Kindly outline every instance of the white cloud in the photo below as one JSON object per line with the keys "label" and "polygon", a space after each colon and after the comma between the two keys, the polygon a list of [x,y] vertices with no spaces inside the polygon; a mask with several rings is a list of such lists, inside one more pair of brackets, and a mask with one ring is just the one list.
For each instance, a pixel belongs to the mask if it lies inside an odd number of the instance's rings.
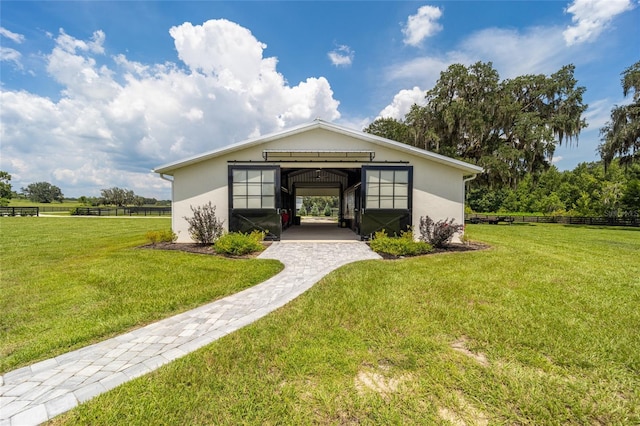
{"label": "white cloud", "polygon": [[589,128],[594,129],[599,129],[603,127],[605,123],[609,121],[611,117],[611,109],[613,104],[610,99],[601,99],[590,102],[588,108],[585,112],[584,117],[589,124]]}
{"label": "white cloud", "polygon": [[422,87],[433,87],[439,76],[441,71],[445,69],[450,64],[456,62],[466,63],[467,59],[460,61],[447,56],[443,57],[434,57],[425,56],[412,59],[403,63],[395,64],[384,71],[386,79],[393,81],[407,82],[410,84],[416,84]]}
{"label": "white cloud", "polygon": [[12,174],[14,187],[18,188],[37,181],[48,181],[60,187],[67,196],[98,195],[100,189],[115,186],[129,188],[144,196],[169,197],[168,183],[148,171],[155,166],[314,119],[318,117],[331,121],[339,118],[338,106],[328,81],[323,77],[311,77],[292,87],[276,69],[277,58],[263,57],[265,46],[246,29],[226,20],[212,20],[200,25],[187,23],[170,29],[179,57],[189,69],[185,70],[174,64],[146,64],[130,61],[118,51],[110,57],[104,49],[105,34],[98,30],[89,41],[79,40],[61,31],[50,54],[46,56],[49,75],[64,87],[58,101],[23,91],[0,90],[2,154],[0,168]]}
{"label": "white cloud", "polygon": [[[8,47],[4,46],[0,46],[0,61],[13,63],[16,69],[23,70],[22,60],[22,56],[18,50]],[[3,27],[0,27],[0,37],[9,39],[10,40],[17,44],[20,44],[24,42],[24,36],[20,34],[14,33],[10,31]]]}
{"label": "white cloud", "polygon": [[[576,60],[565,47],[562,27],[531,27],[520,30],[493,28],[488,28],[473,33],[463,40],[453,49],[443,54],[419,56],[405,62],[391,66],[386,70],[384,76],[389,84],[398,84],[405,87],[416,86],[430,88],[435,85],[441,73],[451,64],[460,63],[468,66],[478,61],[491,62],[500,75],[501,79],[513,78],[520,75],[533,74],[552,74],[568,63],[579,64],[580,60],[588,61],[595,54],[586,46],[580,47],[580,59]],[[380,116],[401,118],[409,111],[411,95],[415,88],[411,91],[399,90],[391,103],[381,110]],[[602,104],[592,103],[585,114],[590,130],[601,126],[611,104],[604,101]]]}
{"label": "white cloud", "polygon": [[9,39],[15,43],[19,44],[23,43],[25,38],[23,35],[15,33],[12,32],[3,27],[0,27],[0,37],[4,37]]}
{"label": "white cloud", "polygon": [[[430,88],[435,85],[441,74],[451,64],[460,63],[468,66],[478,61],[492,62],[494,69],[498,70],[501,79],[512,78],[521,75],[542,73],[547,74],[555,72],[564,65],[576,61],[569,59],[563,41],[561,27],[531,27],[519,31],[510,29],[488,28],[472,33],[455,48],[443,54],[419,56],[402,63],[394,64],[385,70],[385,79],[392,84],[409,85]],[[382,110],[384,112],[405,110],[397,109],[395,97],[393,102]]]}
{"label": "white cloud", "polygon": [[419,8],[416,14],[409,16],[405,25],[402,30],[404,37],[404,44],[418,47],[423,41],[425,39],[434,35],[442,30],[442,26],[436,21],[442,17],[442,11],[440,8],[426,5]]}
{"label": "white cloud", "polygon": [[327,54],[333,65],[338,67],[342,66],[344,67],[349,66],[353,63],[354,53],[350,48],[350,46],[342,45],[331,51]]}
{"label": "white cloud", "polygon": [[413,104],[424,105],[425,91],[416,86],[409,90],[402,90],[395,95],[391,104],[387,106],[382,110],[377,118],[393,118],[400,121],[410,110]]}
{"label": "white cloud", "polygon": [[12,62],[17,69],[24,69],[21,61],[21,57],[22,57],[21,53],[14,49],[2,46],[0,49],[0,61],[8,62]]}
{"label": "white cloud", "polygon": [[565,12],[573,15],[572,18],[573,25],[567,27],[563,34],[565,42],[569,46],[595,40],[610,24],[615,16],[635,8],[632,0],[574,0]]}
{"label": "white cloud", "polygon": [[554,72],[567,63],[567,52],[562,42],[562,37],[558,27],[532,27],[519,31],[508,29],[490,28],[474,33],[459,45],[458,57],[466,58],[468,64],[481,60],[485,62],[492,61],[495,68],[499,70],[501,78],[511,78],[521,75]]}

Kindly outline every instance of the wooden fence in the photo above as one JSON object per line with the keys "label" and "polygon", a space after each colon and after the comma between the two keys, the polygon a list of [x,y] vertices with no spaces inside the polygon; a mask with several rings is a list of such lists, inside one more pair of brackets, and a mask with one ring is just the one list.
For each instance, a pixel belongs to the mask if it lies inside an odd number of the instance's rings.
{"label": "wooden fence", "polygon": [[465,216],[465,221],[471,223],[498,223],[497,219],[508,217],[507,223],[552,223],[578,225],[611,226],[623,226],[636,227],[640,226],[640,217],[635,216],[619,217],[591,217],[569,216],[515,216],[495,215],[473,214],[469,214]]}

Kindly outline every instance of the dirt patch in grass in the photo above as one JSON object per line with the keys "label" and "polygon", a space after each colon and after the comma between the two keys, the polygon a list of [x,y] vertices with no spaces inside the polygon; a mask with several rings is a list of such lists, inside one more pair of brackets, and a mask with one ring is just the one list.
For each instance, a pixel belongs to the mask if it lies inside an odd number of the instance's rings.
{"label": "dirt patch in grass", "polygon": [[457,407],[453,410],[446,407],[438,407],[438,415],[443,419],[456,426],[469,426],[473,425],[478,426],[487,426],[489,423],[488,416],[468,402],[460,392],[456,392]]}
{"label": "dirt patch in grass", "polygon": [[488,366],[489,363],[486,357],[483,353],[474,353],[468,349],[468,339],[464,336],[463,336],[451,345],[452,349],[467,356],[471,358],[483,366]]}
{"label": "dirt patch in grass", "polygon": [[386,399],[389,395],[398,391],[401,385],[410,379],[409,375],[392,376],[387,365],[380,365],[376,368],[369,366],[363,366],[354,379],[354,383],[356,388],[360,394],[364,394],[367,390],[377,393]]}

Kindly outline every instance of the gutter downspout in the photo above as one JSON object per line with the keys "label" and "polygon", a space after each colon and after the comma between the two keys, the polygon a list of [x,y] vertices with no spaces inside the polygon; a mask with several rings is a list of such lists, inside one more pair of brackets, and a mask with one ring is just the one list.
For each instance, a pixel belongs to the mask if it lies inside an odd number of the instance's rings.
{"label": "gutter downspout", "polygon": [[463,179],[463,183],[466,183],[473,180],[477,177],[477,174],[474,174],[467,178]]}
{"label": "gutter downspout", "polygon": [[163,173],[160,173],[160,178],[162,179],[173,183],[173,179],[170,179],[166,177]]}

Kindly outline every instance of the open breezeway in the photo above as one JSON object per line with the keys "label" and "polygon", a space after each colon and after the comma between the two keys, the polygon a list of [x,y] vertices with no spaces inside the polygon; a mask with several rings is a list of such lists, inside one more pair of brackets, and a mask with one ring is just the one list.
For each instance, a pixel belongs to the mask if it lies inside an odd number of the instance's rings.
{"label": "open breezeway", "polygon": [[342,241],[355,241],[360,240],[360,236],[347,227],[339,227],[335,220],[320,218],[302,218],[300,225],[290,227],[283,232],[280,240],[284,242],[317,241],[327,242]]}

